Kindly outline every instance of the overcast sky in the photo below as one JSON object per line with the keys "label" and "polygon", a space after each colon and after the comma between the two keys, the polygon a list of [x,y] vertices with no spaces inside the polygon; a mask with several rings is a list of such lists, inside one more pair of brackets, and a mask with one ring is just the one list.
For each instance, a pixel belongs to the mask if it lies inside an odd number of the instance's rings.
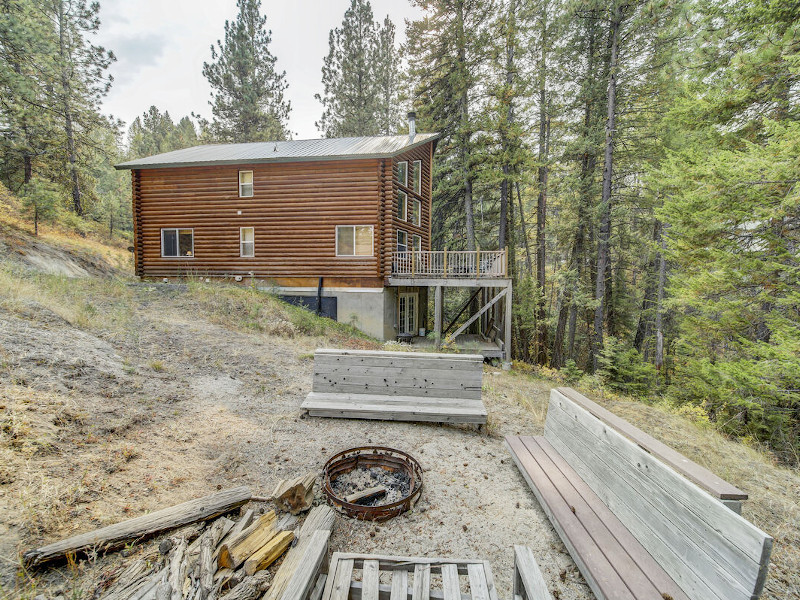
{"label": "overcast sky", "polygon": [[[100,15],[102,24],[94,42],[114,51],[118,60],[110,67],[115,81],[103,104],[105,112],[123,120],[127,125],[152,105],[169,112],[175,122],[192,111],[210,117],[209,97],[210,89],[202,73],[203,61],[210,61],[210,45],[224,36],[224,21],[236,19],[236,0],[102,0]],[[272,32],[271,52],[277,57],[277,69],[286,71],[288,85],[287,95],[292,105],[289,127],[296,139],[321,137],[314,124],[321,116],[322,107],[313,94],[322,92],[321,77],[322,62],[328,51],[328,36],[331,29],[340,25],[350,0],[262,0],[262,13],[267,16],[267,26]],[[370,0],[377,20],[381,22],[388,13],[397,27],[396,43],[404,41],[405,19],[418,17],[418,10],[403,0]]]}

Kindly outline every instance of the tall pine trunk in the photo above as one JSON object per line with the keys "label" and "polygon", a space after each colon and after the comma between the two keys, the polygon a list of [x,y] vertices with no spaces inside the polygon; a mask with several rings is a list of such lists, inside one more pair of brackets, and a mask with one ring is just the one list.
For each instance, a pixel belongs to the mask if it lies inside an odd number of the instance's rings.
{"label": "tall pine trunk", "polygon": [[[639,318],[633,344],[636,350],[642,352],[653,319],[652,310],[654,304],[655,304],[659,279],[658,271],[660,267],[660,250],[659,248],[648,263],[645,272],[648,279],[645,288]],[[661,235],[661,224],[659,220],[656,220],[654,225],[653,234],[653,241],[656,246],[660,248]],[[644,357],[647,358],[646,352]]]}
{"label": "tall pine trunk", "polygon": [[505,161],[502,166],[503,177],[501,182],[500,195],[500,212],[498,238],[498,246],[501,251],[508,246],[509,198],[511,183],[511,169],[508,158],[511,151],[508,133],[514,122],[514,107],[511,93],[513,84],[516,16],[516,0],[510,0],[507,18],[505,80],[505,87],[502,100],[505,104],[505,123],[501,125],[501,145]]}
{"label": "tall pine trunk", "polygon": [[596,101],[592,91],[592,82],[594,75],[596,49],[596,22],[593,17],[586,21],[588,25],[588,42],[586,47],[587,61],[586,78],[584,82],[584,115],[583,122],[584,150],[581,155],[580,176],[580,194],[578,208],[578,225],[573,245],[573,267],[576,271],[574,286],[569,290],[570,300],[569,305],[567,343],[567,357],[575,361],[575,343],[577,324],[578,305],[575,299],[575,294],[582,281],[586,259],[585,255],[586,243],[586,228],[588,216],[588,208],[591,204],[593,183],[597,160],[591,137],[594,121],[593,107]]}
{"label": "tall pine trunk", "polygon": [[539,155],[537,213],[536,248],[537,262],[537,281],[540,295],[538,301],[536,310],[537,332],[537,363],[544,366],[547,362],[547,344],[548,330],[546,320],[546,311],[544,290],[546,286],[546,218],[548,177],[549,173],[548,162],[549,123],[546,67],[547,69],[547,2],[543,2],[542,6],[541,25],[541,45],[539,83],[539,130],[538,149]]}
{"label": "tall pine trunk", "polygon": [[605,146],[603,180],[601,202],[601,216],[597,242],[598,244],[595,290],[596,307],[594,312],[593,333],[590,347],[592,371],[597,371],[599,354],[603,347],[603,330],[606,295],[606,278],[610,263],[610,250],[613,165],[616,119],[617,107],[616,102],[619,41],[619,32],[623,16],[621,6],[615,5],[614,12],[610,24],[609,40],[610,46],[610,55],[607,97],[607,121],[605,131]]}
{"label": "tall pine trunk", "polygon": [[521,233],[525,247],[526,259],[526,269],[528,276],[532,276],[532,258],[528,235],[525,214],[521,194],[519,182],[516,182],[515,184],[520,215],[520,219]]}
{"label": "tall pine trunk", "polygon": [[466,52],[466,35],[464,21],[464,0],[458,0],[457,5],[457,33],[456,37],[460,81],[462,88],[460,96],[460,125],[459,140],[462,172],[464,187],[464,209],[465,213],[466,245],[468,251],[476,251],[476,242],[474,220],[472,191],[473,185],[471,167],[470,145],[471,141],[470,131],[468,81],[468,70]]}
{"label": "tall pine trunk", "polygon": [[71,104],[72,93],[68,65],[71,59],[67,42],[67,30],[66,16],[64,12],[64,0],[56,0],[58,4],[59,52],[61,75],[62,107],[64,111],[64,123],[67,146],[67,157],[71,182],[71,190],[73,209],[77,215],[83,215],[82,196],[78,173],[74,126]]}

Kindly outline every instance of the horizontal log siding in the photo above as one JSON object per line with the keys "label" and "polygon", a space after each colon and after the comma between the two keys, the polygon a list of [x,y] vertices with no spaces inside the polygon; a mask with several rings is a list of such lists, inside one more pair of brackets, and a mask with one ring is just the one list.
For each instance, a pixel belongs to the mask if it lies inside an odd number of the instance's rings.
{"label": "horizontal log siding", "polygon": [[[397,229],[405,230],[408,234],[408,242],[409,250],[412,250],[412,235],[419,235],[421,239],[421,250],[431,250],[431,184],[432,144],[426,144],[393,158],[393,202],[391,223],[393,231],[387,243],[387,249],[390,254],[394,252],[397,242],[396,233]],[[406,192],[408,196],[408,221],[399,220],[397,209],[397,200],[396,196],[399,189]],[[416,195],[413,191],[412,169],[414,160],[420,160],[422,169],[421,193]],[[422,207],[420,227],[414,226],[411,222],[411,207],[414,199],[420,199]],[[408,187],[403,187],[399,185],[397,163],[408,161]],[[390,258],[388,269],[392,264]]]}
{"label": "horizontal log siding", "polygon": [[135,275],[142,276],[144,272],[143,253],[143,245],[140,227],[141,215],[141,176],[139,170],[133,170],[131,175],[132,177],[132,200],[133,204],[132,211],[133,216],[134,250],[134,261]]}
{"label": "horizontal log siding", "polygon": [[[365,279],[381,277],[379,221],[382,161],[377,159],[156,169],[134,170],[133,181],[134,216],[137,239],[137,265],[142,264],[140,275],[158,277],[184,275],[188,273],[214,276],[247,275],[252,272],[258,277],[328,277]],[[335,257],[335,226],[365,224],[374,226],[374,257]],[[162,258],[160,233],[162,228],[194,228],[194,258]],[[255,258],[243,258],[239,255],[239,227],[255,227]],[[254,197],[238,198],[238,173],[241,169],[254,171]]]}

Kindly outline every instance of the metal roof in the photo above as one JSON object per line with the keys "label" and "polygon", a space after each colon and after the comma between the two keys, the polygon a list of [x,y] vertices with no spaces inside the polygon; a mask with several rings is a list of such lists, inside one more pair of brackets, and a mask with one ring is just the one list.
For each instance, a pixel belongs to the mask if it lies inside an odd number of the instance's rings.
{"label": "metal roof", "polygon": [[334,138],[251,143],[202,145],[125,162],[115,165],[115,169],[138,169],[172,167],[279,162],[287,162],[338,159],[388,158],[439,138],[439,133],[417,133],[412,140],[408,135],[368,137]]}

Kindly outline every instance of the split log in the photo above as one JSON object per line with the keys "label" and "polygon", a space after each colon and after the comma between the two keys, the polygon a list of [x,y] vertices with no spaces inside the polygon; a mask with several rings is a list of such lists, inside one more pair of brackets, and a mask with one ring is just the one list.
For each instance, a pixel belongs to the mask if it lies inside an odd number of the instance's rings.
{"label": "split log", "polygon": [[244,563],[244,570],[247,575],[252,575],[258,571],[266,569],[286,551],[294,538],[294,533],[291,531],[280,531],[262,547],[251,555]]}
{"label": "split log", "polygon": [[91,549],[104,551],[121,546],[130,541],[143,539],[157,533],[191,523],[210,519],[226,513],[247,502],[252,495],[248,487],[238,487],[213,494],[93,531],[75,536],[25,553],[22,558],[27,566],[36,566],[57,558],[62,558],[68,554],[82,552]]}
{"label": "split log", "polygon": [[172,587],[168,581],[162,581],[157,585],[155,593],[155,600],[171,600],[172,593]]}
{"label": "split log", "polygon": [[239,520],[235,524],[231,530],[225,535],[217,546],[213,557],[216,559],[223,544],[229,544],[232,540],[237,538],[240,534],[252,524],[255,518],[255,513],[254,509],[248,509]]}
{"label": "split log", "polygon": [[357,503],[360,501],[370,500],[379,497],[385,496],[388,491],[386,487],[382,485],[374,487],[368,488],[359,492],[355,492],[345,497],[345,501],[349,503]]}
{"label": "split log", "polygon": [[233,540],[228,544],[223,545],[220,549],[218,560],[219,567],[223,567],[236,569],[249,557],[274,537],[278,532],[276,525],[276,515],[273,510],[262,516],[249,528],[241,533],[238,538]]}
{"label": "split log", "polygon": [[316,473],[312,472],[304,476],[289,480],[283,480],[276,487],[272,494],[272,496],[278,508],[295,515],[310,508],[313,500],[313,490],[316,479]]}
{"label": "split log", "polygon": [[213,552],[216,542],[213,536],[208,536],[203,541],[201,545],[199,564],[199,574],[200,594],[202,598],[207,598],[211,593],[214,587],[214,577],[217,567],[216,561],[213,560]]}
{"label": "split log", "polygon": [[185,540],[180,540],[173,549],[170,555],[169,572],[167,581],[171,588],[171,600],[182,600],[184,583],[186,578],[186,568],[187,570],[186,557],[187,545]]}
{"label": "split log", "polygon": [[335,517],[334,511],[328,505],[320,505],[311,510],[305,520],[297,536],[298,542],[289,552],[278,569],[271,586],[264,600],[279,600],[283,594],[302,560],[311,541],[314,531],[332,531]]}
{"label": "split log", "polygon": [[254,575],[245,577],[242,582],[229,591],[223,598],[226,600],[254,600],[263,594],[269,586],[270,577],[268,571],[260,571]]}
{"label": "split log", "polygon": [[[150,554],[135,561],[130,565],[118,576],[116,580],[102,595],[103,599],[114,600],[126,600],[133,596],[147,584],[152,577],[154,568],[158,567],[153,563],[158,556],[157,554]],[[95,596],[99,593],[95,591]]]}

